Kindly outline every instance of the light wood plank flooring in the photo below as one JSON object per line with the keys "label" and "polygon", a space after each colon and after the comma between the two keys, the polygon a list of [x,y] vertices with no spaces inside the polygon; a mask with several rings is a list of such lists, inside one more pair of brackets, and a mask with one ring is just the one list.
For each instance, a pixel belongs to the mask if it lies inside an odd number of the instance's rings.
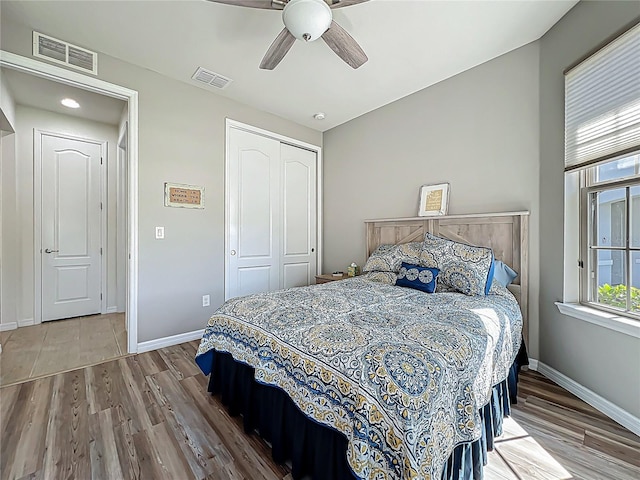
{"label": "light wood plank flooring", "polygon": [[125,320],[123,312],[105,315],[95,315],[64,320],[53,321],[0,333],[0,342],[2,346],[0,357],[0,387],[55,373],[71,370],[116,358],[127,353],[127,336],[125,328]]}
{"label": "light wood plank flooring", "polygon": [[[117,360],[0,389],[0,479],[7,479],[192,479],[291,479],[289,468],[273,464],[268,446],[255,435],[244,434],[240,417],[231,418],[219,399],[206,393],[207,381],[193,362],[197,341]],[[490,460],[485,480],[569,479],[618,480],[638,479],[640,475],[639,459],[640,439],[535,372],[526,372],[521,376],[520,391],[521,397]]]}

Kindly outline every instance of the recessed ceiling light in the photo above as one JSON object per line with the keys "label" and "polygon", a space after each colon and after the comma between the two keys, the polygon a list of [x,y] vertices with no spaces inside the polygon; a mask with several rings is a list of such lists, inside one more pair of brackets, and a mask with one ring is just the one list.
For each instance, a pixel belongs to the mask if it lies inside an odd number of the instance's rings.
{"label": "recessed ceiling light", "polygon": [[62,105],[67,107],[70,108],[76,109],[80,107],[79,103],[75,100],[70,98],[64,98],[61,102]]}
{"label": "recessed ceiling light", "polygon": [[314,119],[319,120],[324,120],[325,118],[325,114],[323,112],[319,112],[313,115],[313,117]]}

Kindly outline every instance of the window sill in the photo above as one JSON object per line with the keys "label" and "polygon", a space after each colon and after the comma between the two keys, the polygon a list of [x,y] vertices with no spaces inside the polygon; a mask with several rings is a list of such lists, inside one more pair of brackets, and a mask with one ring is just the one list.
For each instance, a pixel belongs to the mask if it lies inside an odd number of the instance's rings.
{"label": "window sill", "polygon": [[632,336],[636,338],[640,338],[640,322],[628,318],[605,312],[579,304],[572,303],[554,302],[561,313],[579,319],[625,334]]}

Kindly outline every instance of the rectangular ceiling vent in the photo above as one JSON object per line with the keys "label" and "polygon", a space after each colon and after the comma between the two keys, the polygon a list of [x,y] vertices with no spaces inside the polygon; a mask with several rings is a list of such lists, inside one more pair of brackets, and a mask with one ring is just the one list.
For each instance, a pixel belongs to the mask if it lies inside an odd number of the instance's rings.
{"label": "rectangular ceiling vent", "polygon": [[224,89],[232,80],[228,78],[214,72],[205,69],[199,66],[198,68],[192,77],[192,79],[197,81],[219,89]]}
{"label": "rectangular ceiling vent", "polygon": [[33,56],[42,58],[80,70],[97,75],[97,53],[66,42],[34,31],[33,34]]}

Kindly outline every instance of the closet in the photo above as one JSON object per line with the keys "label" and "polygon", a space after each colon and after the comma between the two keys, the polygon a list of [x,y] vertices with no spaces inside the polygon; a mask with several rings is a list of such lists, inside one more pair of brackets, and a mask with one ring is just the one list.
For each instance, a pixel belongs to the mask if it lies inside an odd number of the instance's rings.
{"label": "closet", "polygon": [[232,127],[227,129],[227,193],[226,218],[227,238],[225,299],[240,296],[311,284],[317,272],[317,184],[318,156],[316,152],[286,143],[278,139],[239,128]]}

